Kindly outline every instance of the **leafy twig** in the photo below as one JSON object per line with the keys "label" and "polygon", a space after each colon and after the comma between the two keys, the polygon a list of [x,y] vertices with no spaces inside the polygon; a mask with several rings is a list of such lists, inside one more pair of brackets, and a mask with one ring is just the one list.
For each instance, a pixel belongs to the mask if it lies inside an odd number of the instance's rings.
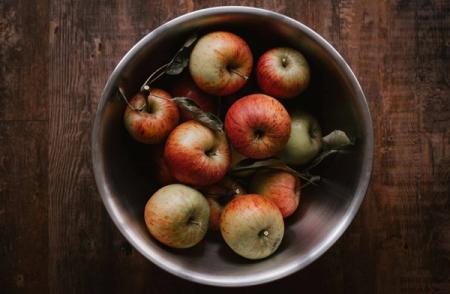
{"label": "leafy twig", "polygon": [[178,50],[170,61],[156,69],[146,80],[141,87],[141,91],[149,91],[152,84],[162,76],[165,74],[176,75],[180,74],[187,65],[189,60],[189,56],[188,49],[194,44],[197,39],[197,35],[195,34],[188,38],[180,49]]}
{"label": "leafy twig", "polygon": [[314,177],[306,173],[301,173],[290,167],[285,163],[278,159],[273,158],[269,159],[250,162],[253,160],[245,159],[240,162],[234,167],[230,171],[231,174],[236,174],[243,171],[254,170],[265,168],[279,170],[287,172],[304,180],[312,184],[316,184],[311,180]]}
{"label": "leafy twig", "polygon": [[139,108],[135,108],[134,106],[130,104],[122,88],[120,87],[118,87],[118,90],[119,94],[123,100],[124,100],[128,107],[134,111],[141,111],[146,107],[146,103],[145,103],[141,106]]}
{"label": "leafy twig", "polygon": [[353,140],[350,140],[346,133],[340,130],[334,130],[329,134],[323,137],[322,140],[323,145],[322,152],[317,155],[308,165],[302,168],[302,172],[307,172],[313,168],[317,166],[326,158],[332,155],[332,154],[339,153],[343,152],[343,148],[347,147],[354,144]]}
{"label": "leafy twig", "polygon": [[211,113],[201,110],[199,106],[192,100],[186,97],[175,97],[171,99],[178,105],[178,106],[184,110],[188,111],[192,117],[194,119],[211,129],[219,132],[223,132],[223,123],[218,117]]}

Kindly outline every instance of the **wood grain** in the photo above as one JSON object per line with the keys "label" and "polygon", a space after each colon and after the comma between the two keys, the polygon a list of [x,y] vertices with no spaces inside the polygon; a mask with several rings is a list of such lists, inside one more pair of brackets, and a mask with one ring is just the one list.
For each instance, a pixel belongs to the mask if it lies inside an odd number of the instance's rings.
{"label": "wood grain", "polygon": [[262,286],[234,289],[235,293],[258,293],[294,289],[300,292],[335,293],[450,293],[450,96],[450,2],[442,0],[426,1],[357,1],[353,0],[311,1],[182,1],[71,1],[41,0],[37,1],[0,1],[0,273],[1,292],[76,293],[166,293],[208,291],[224,293],[230,290],[191,283],[168,274],[149,262],[132,248],[113,225],[100,200],[93,178],[90,151],[90,135],[93,119],[102,88],[115,65],[131,46],[147,33],[166,21],[189,11],[219,5],[243,5],[260,7],[283,13],[308,25],[331,42],[347,61],[357,76],[366,94],[375,127],[375,157],[372,180],[366,199],[352,224],[340,240],[318,260],[303,270],[284,279]]}

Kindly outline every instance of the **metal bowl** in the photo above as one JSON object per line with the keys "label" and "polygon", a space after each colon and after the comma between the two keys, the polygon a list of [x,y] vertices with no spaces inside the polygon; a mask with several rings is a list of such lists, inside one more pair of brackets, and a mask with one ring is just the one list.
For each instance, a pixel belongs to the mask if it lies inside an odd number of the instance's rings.
{"label": "metal bowl", "polygon": [[[326,40],[302,23],[277,13],[262,9],[246,7],[216,7],[185,14],[162,25],[144,37],[124,56],[111,75],[103,91],[96,115],[92,136],[92,152],[94,169],[97,186],[106,208],[119,230],[138,251],[159,267],[185,279],[206,284],[222,286],[240,286],[260,284],[281,278],[303,268],[321,256],[344,232],[356,214],[365,195],[371,172],[373,153],[373,132],[371,118],[365,96],[354,74],[341,56]],[[156,186],[153,180],[151,167],[146,162],[150,152],[147,146],[133,142],[124,129],[122,120],[125,104],[117,96],[117,86],[124,85],[129,96],[137,92],[147,76],[172,56],[193,31],[202,33],[219,29],[233,31],[248,40],[256,58],[266,49],[281,45],[295,47],[304,53],[312,68],[312,83],[307,91],[294,107],[304,107],[318,116],[324,133],[340,128],[358,140],[350,153],[335,155],[314,171],[323,178],[318,186],[303,189],[299,210],[287,220],[284,240],[276,253],[267,259],[256,261],[245,260],[231,251],[218,235],[208,234],[205,240],[192,249],[176,250],[165,247],[152,238],[145,227],[143,212],[145,204]]]}

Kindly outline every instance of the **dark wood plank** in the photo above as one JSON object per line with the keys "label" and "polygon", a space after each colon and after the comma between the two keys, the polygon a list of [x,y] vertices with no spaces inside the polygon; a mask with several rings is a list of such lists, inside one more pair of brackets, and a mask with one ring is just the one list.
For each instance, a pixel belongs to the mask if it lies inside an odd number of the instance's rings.
{"label": "dark wood plank", "polygon": [[7,1],[0,1],[0,225],[0,288],[3,293],[26,292],[48,292],[48,276],[48,205],[47,180],[48,116],[47,107],[48,79],[47,56],[48,10],[47,1]]}
{"label": "dark wood plank", "polygon": [[0,236],[0,287],[3,293],[24,292],[34,292],[43,293],[48,291],[47,282],[48,248],[47,244],[48,236],[48,221],[47,166],[47,122],[20,121],[12,122],[0,121]]}
{"label": "dark wood plank", "polygon": [[106,212],[97,192],[92,171],[90,140],[92,121],[102,89],[109,75],[122,56],[142,37],[170,16],[163,14],[171,10],[160,1],[147,2],[115,1],[89,2],[51,1],[50,10],[50,66],[49,149],[49,221],[51,225],[49,229],[49,286],[52,293],[94,293],[113,292],[122,293],[131,290],[141,292],[149,287],[148,281],[154,270],[160,271],[134,250],[130,246],[118,232]]}
{"label": "dark wood plank", "polygon": [[48,31],[48,0],[30,1],[22,0],[16,1],[12,0],[0,1],[0,120],[47,120],[47,53],[48,43],[47,39]]}

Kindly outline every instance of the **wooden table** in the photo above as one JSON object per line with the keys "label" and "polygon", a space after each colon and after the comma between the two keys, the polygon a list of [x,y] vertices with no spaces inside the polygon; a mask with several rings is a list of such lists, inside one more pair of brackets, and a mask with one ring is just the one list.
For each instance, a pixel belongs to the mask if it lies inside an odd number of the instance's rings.
{"label": "wooden table", "polygon": [[237,289],[233,293],[292,290],[307,293],[450,293],[450,1],[355,1],[351,0],[315,1],[132,1],[1,0],[0,5],[0,279],[0,292],[67,293],[165,293],[206,290],[222,293],[228,289],[213,288],[191,283],[160,270],[132,248],[114,226],[102,204],[93,179],[90,149],[90,135],[94,116],[102,88],[117,62],[132,45],[157,26],[181,14],[201,8],[220,5],[245,5],[262,7],[283,13],[308,25],[332,43],[348,62],[361,82],[369,103],[375,127],[375,159],[370,189],[359,213],[342,238],[322,257],[304,270],[281,280],[263,286]]}

